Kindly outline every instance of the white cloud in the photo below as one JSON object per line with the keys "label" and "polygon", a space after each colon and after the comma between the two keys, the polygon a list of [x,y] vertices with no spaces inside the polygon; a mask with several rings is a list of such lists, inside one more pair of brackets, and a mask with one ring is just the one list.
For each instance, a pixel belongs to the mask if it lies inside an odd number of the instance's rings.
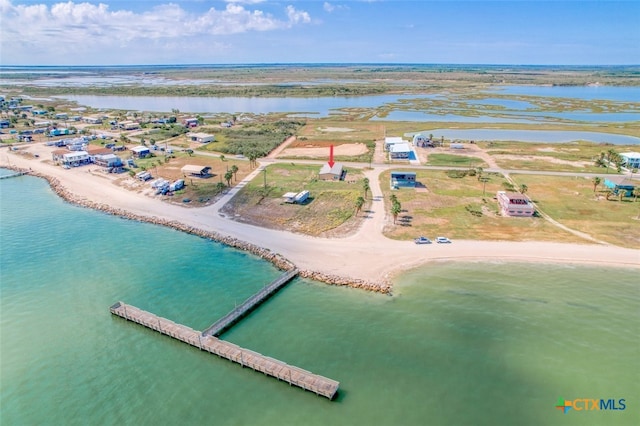
{"label": "white cloud", "polygon": [[50,6],[43,4],[24,5],[14,4],[9,0],[0,0],[0,47],[2,63],[25,63],[19,60],[27,55],[80,55],[89,50],[116,48],[142,49],[160,46],[187,44],[196,39],[205,40],[212,46],[227,46],[226,41],[217,40],[216,37],[242,33],[290,29],[294,26],[311,22],[310,14],[287,5],[280,17],[257,9],[249,9],[239,3],[255,4],[261,1],[251,0],[229,2],[224,9],[211,8],[204,13],[196,14],[184,9],[179,4],[167,3],[142,12],[121,9],[114,10],[104,3],[95,4],[86,2],[78,3],[72,1],[57,3]]}
{"label": "white cloud", "polygon": [[325,12],[331,13],[337,10],[348,10],[349,8],[348,6],[344,5],[336,5],[328,2],[324,2],[323,4],[323,8]]}

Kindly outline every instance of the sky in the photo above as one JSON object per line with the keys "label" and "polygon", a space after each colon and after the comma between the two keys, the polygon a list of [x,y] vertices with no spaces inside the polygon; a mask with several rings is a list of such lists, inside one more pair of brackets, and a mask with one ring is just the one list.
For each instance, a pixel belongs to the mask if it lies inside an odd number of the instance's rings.
{"label": "sky", "polygon": [[640,0],[619,1],[597,0],[540,1],[368,0],[329,1],[319,0],[228,0],[218,1],[196,0],[110,0],[98,1],[0,0],[0,65],[122,65],[298,63],[404,63],[451,64],[576,65],[640,65]]}

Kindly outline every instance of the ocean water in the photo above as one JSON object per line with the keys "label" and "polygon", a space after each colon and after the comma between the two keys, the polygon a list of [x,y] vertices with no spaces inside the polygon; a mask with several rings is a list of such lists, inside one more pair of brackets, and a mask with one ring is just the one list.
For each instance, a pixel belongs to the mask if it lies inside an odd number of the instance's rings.
{"label": "ocean water", "polygon": [[[637,270],[575,266],[496,263],[434,263],[402,274],[391,297],[297,279],[225,334],[224,339],[342,382],[337,400],[330,401],[203,352],[109,314],[109,306],[119,299],[197,329],[203,329],[280,273],[268,263],[207,240],[157,226],[125,220],[67,204],[54,195],[44,180],[26,176],[0,181],[0,425],[199,425],[433,425],[504,424],[533,425],[638,424],[640,410],[640,294]],[[585,411],[564,413],[554,408],[558,398],[626,399],[625,411]]]}

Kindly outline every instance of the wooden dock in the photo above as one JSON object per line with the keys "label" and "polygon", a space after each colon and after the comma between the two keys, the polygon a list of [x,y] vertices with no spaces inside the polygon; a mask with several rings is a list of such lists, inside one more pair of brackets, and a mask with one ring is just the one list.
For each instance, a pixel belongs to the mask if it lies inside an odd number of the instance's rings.
{"label": "wooden dock", "polygon": [[28,174],[28,172],[24,171],[20,172],[18,172],[8,175],[4,175],[0,176],[0,179],[7,179],[22,176]]}
{"label": "wooden dock", "polygon": [[224,341],[209,335],[205,336],[200,332],[167,319],[158,316],[122,302],[118,302],[110,307],[111,313],[118,316],[139,324],[185,343],[234,362],[288,383],[331,399],[335,397],[339,386],[339,382],[307,371],[247,349],[242,348],[232,343]]}
{"label": "wooden dock", "polygon": [[240,319],[250,312],[298,275],[298,270],[295,268],[285,273],[245,301],[219,320],[202,332],[202,336],[213,336],[217,337],[233,325]]}

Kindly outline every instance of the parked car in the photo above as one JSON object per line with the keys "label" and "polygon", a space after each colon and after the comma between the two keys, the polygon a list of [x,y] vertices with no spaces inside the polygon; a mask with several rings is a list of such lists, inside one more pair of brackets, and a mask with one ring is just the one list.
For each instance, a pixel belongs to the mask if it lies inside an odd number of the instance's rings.
{"label": "parked car", "polygon": [[451,241],[446,237],[437,237],[436,240],[437,243],[451,243]]}
{"label": "parked car", "polygon": [[419,238],[414,239],[415,244],[431,244],[432,242],[430,239],[423,236],[417,237]]}

